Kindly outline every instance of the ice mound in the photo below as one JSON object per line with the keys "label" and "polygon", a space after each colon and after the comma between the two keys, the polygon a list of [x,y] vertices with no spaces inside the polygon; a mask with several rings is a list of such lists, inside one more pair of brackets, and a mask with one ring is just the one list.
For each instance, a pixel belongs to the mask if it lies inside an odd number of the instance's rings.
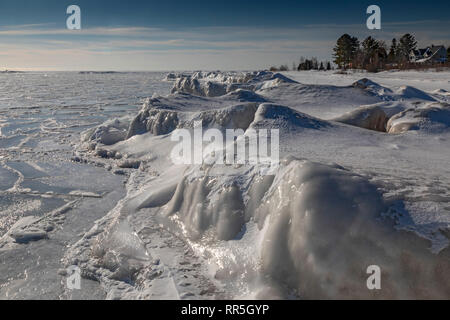
{"label": "ice mound", "polygon": [[178,78],[174,84],[173,89],[172,87],[171,93],[180,92],[192,94],[202,96],[204,95],[203,88],[201,88],[200,83],[197,79],[194,79],[189,76],[186,77]]}
{"label": "ice mound", "polygon": [[188,121],[183,127],[193,128],[194,124],[193,121],[202,121],[203,127],[206,128],[210,128],[214,127],[220,129],[247,129],[254,119],[255,113],[258,107],[257,103],[246,103],[244,104],[240,104],[222,109],[211,111],[204,111],[192,118],[192,120]]}
{"label": "ice mound", "polygon": [[296,83],[295,81],[288,78],[281,74],[264,71],[259,72],[247,73],[240,74],[226,75],[221,73],[217,74],[210,74],[196,73],[192,75],[180,77],[176,80],[172,89],[171,93],[181,92],[199,96],[210,97],[218,97],[239,89],[254,91],[264,88],[275,87],[284,83]]}
{"label": "ice mound", "polygon": [[[429,243],[411,233],[394,230],[394,221],[383,215],[388,206],[376,186],[370,183],[364,178],[337,166],[329,166],[296,159],[291,157],[284,160],[274,176],[260,177],[255,170],[236,168],[233,173],[222,176],[202,174],[199,167],[192,168],[180,181],[170,201],[163,206],[163,215],[178,223],[181,232],[197,246],[209,248],[216,241],[238,240],[251,230],[246,226],[253,221],[259,225],[260,242],[234,244],[245,246],[245,250],[260,257],[260,274],[265,284],[285,296],[292,291],[299,297],[307,299],[340,298],[346,299],[369,298],[444,298],[450,289],[450,277],[445,271],[450,265],[448,250],[435,255],[428,250]],[[366,270],[369,265],[376,265],[381,268],[384,281],[382,290],[369,291],[366,285],[367,275]],[[218,265],[229,265],[226,260],[232,257],[216,256]],[[223,280],[229,280],[219,268],[218,273]]]}
{"label": "ice mound", "polygon": [[248,74],[245,76],[247,80],[246,83],[255,84],[259,84],[255,86],[255,90],[261,89],[263,87],[275,86],[284,83],[292,83],[290,84],[299,83],[279,73],[274,73],[266,71],[261,71],[259,72],[255,72]]}
{"label": "ice mound", "polygon": [[284,83],[277,86],[267,87],[263,87],[255,92],[268,100],[275,103],[287,106],[301,112],[323,119],[332,119],[356,108],[362,105],[369,105],[386,101],[385,97],[377,95],[370,91],[363,90],[350,86],[344,87],[340,86],[322,85],[307,85],[296,83]]}
{"label": "ice mound", "polygon": [[111,145],[123,140],[127,137],[128,128],[130,124],[130,117],[124,117],[126,118],[108,120],[100,126],[90,129],[86,131],[82,134],[82,141],[87,142],[93,142],[100,143],[106,145]]}
{"label": "ice mound", "polygon": [[213,82],[209,81],[205,82],[201,82],[198,80],[189,76],[187,77],[183,77],[176,80],[172,89],[171,93],[181,92],[199,96],[212,97],[220,96],[225,94],[228,92],[226,84]]}
{"label": "ice mound", "polygon": [[239,129],[247,129],[249,125],[253,120],[257,108],[257,104],[252,102],[233,105],[223,108],[215,109],[207,111],[194,112],[175,110],[177,111],[161,109],[152,105],[151,101],[144,106],[137,116],[133,120],[130,125],[126,139],[128,139],[138,134],[149,132],[155,135],[161,135],[169,133],[178,128],[194,128],[194,121],[202,121],[203,127],[208,128],[216,127],[222,129],[232,128]]}
{"label": "ice mound", "polygon": [[262,103],[258,108],[257,113],[256,111],[254,122],[251,127],[254,128],[264,128],[283,129],[283,131],[294,131],[301,128],[316,129],[330,127],[333,125],[325,120],[321,120],[297,111],[285,106],[269,103]]}
{"label": "ice mound", "polygon": [[408,108],[408,106],[400,102],[382,102],[374,105],[362,106],[333,119],[331,120],[375,131],[386,132],[386,126],[389,118],[398,113]]}
{"label": "ice mound", "polygon": [[149,132],[155,135],[161,135],[169,133],[178,128],[194,128],[194,121],[202,121],[203,128],[211,128],[213,127],[223,129],[231,128],[240,129],[247,129],[249,125],[253,120],[257,107],[256,103],[243,103],[224,108],[198,112],[190,112],[174,111],[154,108],[149,104],[141,110],[137,116],[132,121],[127,135],[127,139],[137,134],[141,134]]}
{"label": "ice mound", "polygon": [[398,89],[396,93],[402,97],[406,99],[416,99],[430,101],[436,101],[436,99],[435,99],[428,94],[423,91],[413,87],[409,86],[403,86]]}
{"label": "ice mound", "polygon": [[[428,251],[427,244],[410,234],[394,232],[390,220],[381,219],[380,215],[386,208],[381,195],[375,187],[362,178],[343,170],[311,163],[304,163],[294,160],[287,164],[277,175],[272,186],[263,199],[260,207],[256,210],[258,219],[266,218],[268,226],[261,249],[262,271],[279,283],[296,289],[299,296],[307,299],[324,298],[342,298],[346,299],[363,298],[442,298],[449,294],[450,286],[450,277],[445,269],[450,267],[449,251],[436,256]],[[379,291],[369,291],[366,286],[366,268],[371,265],[377,265],[381,268],[384,280],[384,287]]]}
{"label": "ice mound", "polygon": [[447,131],[450,126],[450,105],[442,103],[432,103],[420,108],[412,109],[408,109],[393,116],[387,123],[387,131],[390,133],[400,133],[412,130],[422,130],[422,131],[438,133],[438,132]]}
{"label": "ice mound", "polygon": [[187,93],[182,93],[179,92],[165,96],[155,96],[146,99],[140,111],[150,108],[166,110],[181,111],[193,111],[206,110],[211,109],[211,105],[216,99],[209,98],[192,95]]}
{"label": "ice mound", "polygon": [[168,204],[166,211],[167,215],[177,214],[181,220],[188,236],[194,239],[200,239],[206,231],[214,229],[212,237],[221,240],[232,240],[240,231],[244,224],[244,206],[240,191],[237,186],[233,185],[227,186],[221,186],[220,190],[214,189],[215,182],[218,180],[213,177],[203,177],[192,179],[183,179],[178,186],[174,196]]}
{"label": "ice mound", "polygon": [[168,82],[175,81],[179,78],[187,76],[186,74],[180,73],[174,73],[173,72],[166,74],[166,75],[163,80]]}
{"label": "ice mound", "polygon": [[257,83],[267,81],[274,80],[278,79],[290,83],[295,83],[297,82],[279,73],[275,73],[268,71],[239,72],[223,72],[217,71],[207,72],[203,72],[195,72],[191,77],[198,80],[205,80],[229,84]]}
{"label": "ice mound", "polygon": [[[427,102],[423,99],[409,98],[366,79],[347,87],[301,84],[287,80],[281,75],[268,72],[241,73],[197,72],[177,77],[173,94],[149,98],[137,115],[125,124],[106,124],[87,135],[91,141],[118,142],[105,148],[107,154],[121,154],[121,159],[99,159],[114,165],[131,168],[127,184],[128,195],[108,215],[98,221],[66,255],[66,263],[79,265],[85,276],[100,281],[108,291],[108,297],[146,297],[151,290],[172,292],[171,297],[182,298],[183,288],[172,279],[190,274],[188,269],[201,273],[203,265],[230,297],[299,298],[447,298],[450,291],[450,249],[441,246],[432,253],[433,239],[417,232],[426,222],[429,232],[446,237],[446,222],[434,217],[409,224],[418,228],[406,230],[402,213],[392,211],[392,202],[407,202],[405,194],[415,195],[415,187],[427,184],[434,196],[448,184],[442,174],[442,189],[434,188],[435,178],[427,176],[433,167],[440,167],[444,160],[417,156],[418,151],[440,149],[438,139],[419,140],[407,135],[392,136],[352,127],[347,124],[373,130],[395,132],[397,125],[413,122],[418,127],[448,128],[448,105]],[[193,129],[196,121],[201,121],[204,129],[242,129],[246,136],[255,129],[279,129],[281,163],[267,174],[262,164],[222,164],[213,162],[200,164],[174,164],[170,159],[173,142],[169,133],[178,128]],[[370,291],[366,285],[369,265],[378,265],[382,273],[382,289]],[[190,293],[202,294],[195,290],[208,281],[193,280]],[[197,266],[187,268],[185,259],[197,259]],[[181,258],[183,262],[165,269],[163,261],[169,264]],[[107,136],[116,130],[122,132],[113,139]],[[192,250],[197,258],[187,258],[187,250]],[[236,145],[218,146],[225,151]],[[413,178],[412,170],[423,171]],[[329,165],[332,160],[340,165]],[[440,221],[436,226],[429,221]],[[177,241],[184,243],[176,248]]]}
{"label": "ice mound", "polygon": [[[108,146],[141,134],[150,133],[156,136],[168,134],[177,128],[194,128],[194,121],[201,121],[204,127],[213,127],[221,129],[233,128],[240,129],[246,129],[253,120],[257,108],[260,102],[267,101],[255,93],[244,90],[237,91],[216,99],[200,97],[182,93],[178,93],[165,97],[155,97],[147,100],[137,115],[133,118],[128,118],[109,120],[98,127],[85,131],[82,136],[82,141],[97,145],[102,144]],[[95,145],[89,148],[94,149]]]}
{"label": "ice mound", "polygon": [[160,135],[169,133],[174,130],[177,126],[179,121],[177,112],[168,110],[153,109],[149,108],[144,108],[132,121],[127,132],[126,139],[128,139],[133,136],[144,133],[149,132],[155,135]]}
{"label": "ice mound", "polygon": [[218,82],[230,84],[233,83],[240,83],[247,82],[250,77],[249,73],[230,72],[212,71],[207,72],[203,71],[196,71],[191,76],[193,79]]}
{"label": "ice mound", "polygon": [[370,80],[371,79],[364,78],[357,81],[352,84],[352,87],[362,89],[365,91],[383,98],[383,100],[387,101],[396,100],[394,101],[405,100],[414,100],[437,101],[433,97],[423,91],[413,87],[409,86],[403,86],[398,89],[394,91],[377,83]]}
{"label": "ice mound", "polygon": [[374,90],[386,89],[377,83],[367,78],[363,78],[353,83],[352,86],[357,88],[364,89],[376,89]]}
{"label": "ice mound", "polygon": [[380,96],[384,96],[387,98],[394,92],[390,89],[382,86],[377,83],[370,80],[371,79],[364,78],[362,79],[357,81],[352,84],[352,87],[362,89],[373,94]]}
{"label": "ice mound", "polygon": [[242,89],[238,89],[231,92],[224,96],[223,95],[223,99],[238,100],[236,101],[247,102],[267,102],[267,99],[266,99],[260,95],[252,91]]}
{"label": "ice mound", "polygon": [[378,105],[373,107],[363,107],[359,108],[355,111],[349,112],[340,117],[333,119],[335,121],[367,129],[376,131],[385,132],[388,118],[384,111]]}
{"label": "ice mound", "polygon": [[409,86],[403,86],[398,89],[394,91],[381,85],[366,78],[357,81],[352,84],[353,87],[361,89],[372,94],[376,95],[380,97],[385,101],[389,101],[396,100],[394,101],[407,100],[414,100],[437,101],[432,96],[423,91],[413,87]]}

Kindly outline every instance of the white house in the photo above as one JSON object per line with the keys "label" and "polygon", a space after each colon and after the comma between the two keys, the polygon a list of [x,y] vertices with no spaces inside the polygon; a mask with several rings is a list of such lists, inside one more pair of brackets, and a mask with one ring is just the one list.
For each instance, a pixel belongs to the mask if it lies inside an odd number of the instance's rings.
{"label": "white house", "polygon": [[411,62],[420,63],[443,63],[447,62],[447,52],[445,46],[437,46],[431,45],[433,46],[422,49],[412,50],[409,56]]}

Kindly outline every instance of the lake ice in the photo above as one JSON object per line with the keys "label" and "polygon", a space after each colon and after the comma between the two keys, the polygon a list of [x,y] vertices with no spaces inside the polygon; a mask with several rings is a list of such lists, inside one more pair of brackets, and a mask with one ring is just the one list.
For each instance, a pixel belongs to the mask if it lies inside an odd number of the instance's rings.
{"label": "lake ice", "polygon": [[[3,84],[0,94],[0,299],[187,299],[436,298],[450,298],[450,166],[450,74],[446,72],[395,72],[338,74],[314,71],[277,74],[269,72],[200,72],[179,74],[151,73],[28,73],[0,75]],[[280,133],[280,167],[269,175],[262,175],[258,164],[237,166],[173,164],[169,155],[175,144],[169,135],[176,127],[190,130],[199,119],[207,129],[278,129]],[[81,268],[82,280],[80,291],[66,288],[64,269],[73,265]],[[371,291],[366,286],[368,265],[378,265],[382,271],[382,289]]]}

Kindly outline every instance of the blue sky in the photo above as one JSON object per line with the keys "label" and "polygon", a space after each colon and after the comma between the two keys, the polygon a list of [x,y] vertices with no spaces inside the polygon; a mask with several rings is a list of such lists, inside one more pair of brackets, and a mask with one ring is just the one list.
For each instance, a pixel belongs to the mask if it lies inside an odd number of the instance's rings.
{"label": "blue sky", "polygon": [[[205,69],[257,69],[275,65],[286,64],[290,66],[302,56],[315,56],[323,60],[331,60],[331,50],[337,38],[345,32],[363,38],[370,35],[380,39],[389,40],[407,32],[415,34],[421,45],[439,44],[450,45],[450,1],[302,1],[284,0],[270,1],[258,0],[198,1],[192,0],[184,1],[170,0],[160,1],[112,0],[106,1],[66,0],[1,0],[0,5],[0,68],[31,70],[182,70]],[[382,30],[367,30],[365,9],[372,3],[381,7]],[[66,9],[71,3],[81,7],[82,30],[66,30]]]}

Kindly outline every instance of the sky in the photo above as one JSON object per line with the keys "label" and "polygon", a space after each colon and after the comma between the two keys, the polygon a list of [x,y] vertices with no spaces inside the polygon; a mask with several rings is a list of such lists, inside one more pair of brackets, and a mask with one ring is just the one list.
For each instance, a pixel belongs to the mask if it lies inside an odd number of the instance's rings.
{"label": "sky", "polygon": [[[115,0],[0,0],[0,70],[106,70],[129,71],[214,70],[253,70],[286,64],[290,67],[302,57],[316,56],[319,60],[332,60],[332,49],[338,37],[347,32],[362,39],[370,35],[388,42],[393,38],[409,32],[415,34],[420,46],[443,44],[450,47],[450,0],[367,1],[236,0],[221,1],[215,0],[204,1],[190,0],[186,1],[170,0],[159,1]],[[381,8],[381,30],[368,30],[366,26],[366,8],[374,3]],[[66,10],[69,5],[78,5],[81,10],[81,30],[68,30],[66,26],[67,15]]]}

